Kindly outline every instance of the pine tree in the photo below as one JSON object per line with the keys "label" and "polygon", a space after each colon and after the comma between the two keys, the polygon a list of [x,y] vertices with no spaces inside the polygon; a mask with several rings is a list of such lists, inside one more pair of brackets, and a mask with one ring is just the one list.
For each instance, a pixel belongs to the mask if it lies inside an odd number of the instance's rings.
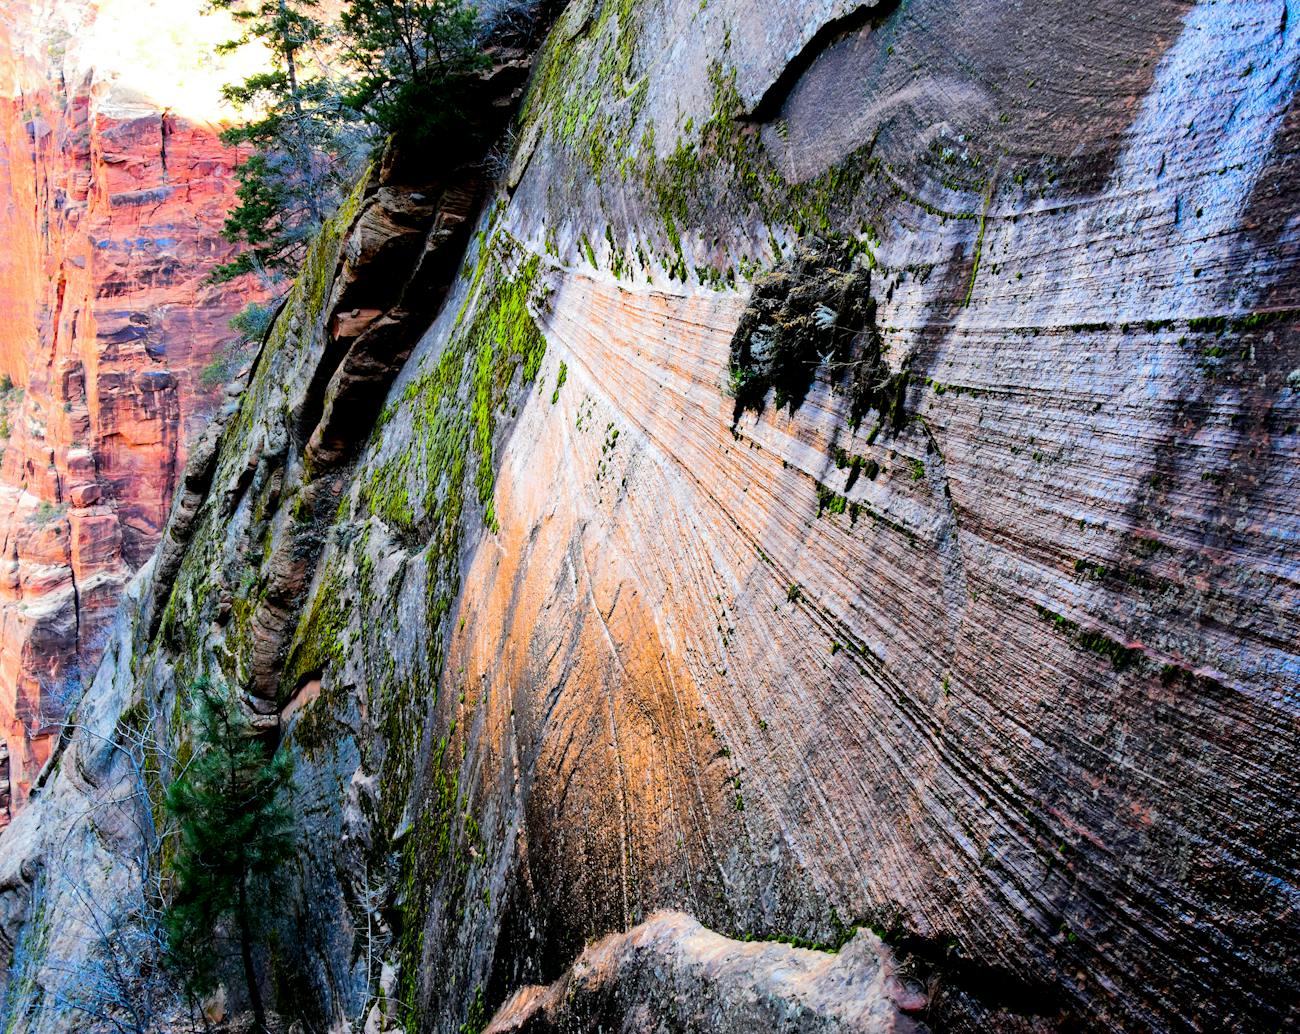
{"label": "pine tree", "polygon": [[180,843],[172,865],[173,887],[164,919],[173,957],[193,994],[207,994],[215,984],[218,960],[213,935],[225,922],[234,926],[251,1006],[260,1029],[266,1030],[266,1017],[252,957],[258,916],[265,907],[260,892],[277,868],[292,855],[295,841],[292,816],[283,796],[292,769],[287,755],[281,752],[269,757],[244,720],[234,690],[215,688],[205,679],[192,686],[191,718],[196,736],[195,753],[184,772],[167,790],[166,807],[179,826]]}
{"label": "pine tree", "polygon": [[346,102],[384,132],[401,134],[408,142],[421,142],[435,136],[445,139],[447,133],[463,134],[470,126],[464,109],[465,87],[470,76],[490,63],[480,45],[480,26],[477,12],[462,0],[352,0],[339,15],[344,56],[358,76]]}
{"label": "pine tree", "polygon": [[337,207],[369,150],[386,136],[397,135],[407,147],[437,142],[441,157],[474,140],[477,118],[472,110],[471,76],[491,64],[481,45],[481,27],[476,9],[464,0],[346,0],[336,24],[327,24],[320,16],[320,0],[208,0],[209,10],[229,12],[241,26],[242,35],[220,48],[227,51],[257,41],[270,53],[270,67],[222,90],[226,99],[254,117],[222,134],[226,144],[250,146],[252,153],[237,169],[240,185],[222,235],[243,248],[233,261],[217,267],[213,279],[224,280],[254,272],[273,283],[296,273],[310,240]]}
{"label": "pine tree", "polygon": [[237,200],[227,219],[222,235],[244,248],[233,261],[217,268],[215,279],[226,280],[254,271],[273,281],[295,272],[308,242],[337,203],[339,194],[353,170],[340,163],[340,138],[354,116],[343,107],[338,89],[322,71],[313,53],[325,44],[326,27],[316,16],[319,0],[209,0],[209,10],[229,12],[244,31],[218,49],[226,53],[256,41],[264,45],[271,57],[271,67],[223,89],[224,98],[240,109],[257,113],[253,119],[225,131],[222,140],[230,146],[251,145],[253,154],[239,166]]}

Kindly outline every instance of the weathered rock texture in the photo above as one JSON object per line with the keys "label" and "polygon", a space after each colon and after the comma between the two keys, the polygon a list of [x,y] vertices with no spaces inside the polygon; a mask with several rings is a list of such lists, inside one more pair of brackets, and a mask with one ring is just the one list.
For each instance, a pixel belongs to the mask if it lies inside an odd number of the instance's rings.
{"label": "weathered rock texture", "polygon": [[[1300,463],[1300,362],[1296,89],[1300,16],[1277,3],[902,3],[580,0],[566,7],[544,45],[460,277],[443,277],[479,193],[462,154],[378,169],[318,244],[233,413],[189,471],[154,576],[122,621],[90,697],[107,738],[122,707],[167,746],[150,786],[172,777],[184,688],[200,674],[236,683],[294,760],[303,849],[282,883],[262,964],[282,1003],[314,1027],[453,1031],[514,1024],[582,1022],[543,985],[590,989],[588,943],[675,908],[727,939],[795,937],[843,950],[837,959],[796,956],[847,981],[876,981],[881,965],[854,929],[874,928],[927,1001],[903,1017],[943,1030],[1275,1030],[1300,1023],[1296,759],[1300,754]],[[131,771],[93,736],[72,736],[48,784],[0,842],[0,917],[17,1001],[65,980],[41,944],[67,943],[68,872],[123,879],[85,796],[131,785]],[[783,1001],[774,981],[726,965],[706,980],[690,960],[703,932],[656,925],[599,947],[592,1003],[606,1027],[637,1029],[647,1002],[670,1030],[692,1029],[692,1002]],[[493,112],[515,96],[510,59],[484,87]],[[51,1010],[35,1008],[28,1029],[57,1029]]]}
{"label": "weathered rock texture", "polygon": [[848,1031],[866,1034],[923,1034],[926,1028],[905,1015],[926,1005],[925,997],[911,990],[892,972],[889,950],[869,932],[861,931],[836,955],[773,944],[735,942],[704,929],[697,921],[679,913],[661,913],[624,934],[612,934],[583,952],[568,974],[547,988],[523,988],[503,1005],[486,1030],[486,1034],[546,1034],[563,1031],[680,1031],[695,1034],[764,1031]]}
{"label": "weathered rock texture", "polygon": [[94,24],[94,4],[50,1],[7,5],[0,25],[0,377],[0,726],[9,754],[13,806],[20,805],[100,653],[105,629],[127,579],[151,553],[159,539],[189,437],[205,423],[222,385],[218,372],[234,339],[227,320],[259,292],[249,283],[210,287],[204,278],[230,251],[218,235],[233,193],[235,153],[219,144],[216,126],[192,122],[148,98],[132,96],[67,54],[67,44]]}

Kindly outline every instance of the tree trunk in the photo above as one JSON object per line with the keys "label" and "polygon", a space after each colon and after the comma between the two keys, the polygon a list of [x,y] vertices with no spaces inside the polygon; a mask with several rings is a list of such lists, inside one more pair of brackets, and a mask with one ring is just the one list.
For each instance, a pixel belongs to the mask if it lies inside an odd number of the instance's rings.
{"label": "tree trunk", "polygon": [[250,1001],[254,1014],[257,1030],[263,1034],[267,1031],[265,1010],[256,976],[252,953],[252,936],[250,927],[247,894],[247,875],[241,872],[239,879],[239,894],[238,915],[241,955]]}

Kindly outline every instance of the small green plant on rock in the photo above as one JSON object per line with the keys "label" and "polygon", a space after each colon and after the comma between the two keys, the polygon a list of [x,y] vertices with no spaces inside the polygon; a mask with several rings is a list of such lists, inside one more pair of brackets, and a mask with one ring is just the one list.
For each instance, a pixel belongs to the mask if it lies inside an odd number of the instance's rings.
{"label": "small green plant on rock", "polygon": [[560,388],[565,384],[567,377],[567,365],[561,360],[555,388],[552,394],[551,401],[553,405],[558,402]]}
{"label": "small green plant on rock", "polygon": [[198,387],[205,392],[210,392],[225,382],[229,377],[232,365],[232,355],[230,349],[221,349],[203,368],[200,372],[198,380]]}
{"label": "small green plant on rock", "polygon": [[249,303],[227,322],[229,327],[239,335],[239,343],[246,344],[261,340],[270,328],[276,314],[275,306],[254,301]]}
{"label": "small green plant on rock", "polygon": [[45,526],[62,517],[67,511],[67,504],[56,504],[46,500],[42,500],[37,509],[28,519],[28,523]]}

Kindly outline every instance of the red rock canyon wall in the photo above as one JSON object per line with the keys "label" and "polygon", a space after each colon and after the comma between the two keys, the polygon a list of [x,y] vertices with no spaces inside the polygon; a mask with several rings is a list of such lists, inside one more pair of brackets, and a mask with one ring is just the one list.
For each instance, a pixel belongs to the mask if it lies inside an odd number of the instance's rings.
{"label": "red rock canyon wall", "polygon": [[12,805],[0,797],[0,825],[23,799],[101,648],[102,630],[126,581],[153,550],[165,520],[188,437],[205,423],[222,388],[205,369],[234,344],[227,320],[249,300],[252,284],[208,285],[207,274],[230,250],[218,235],[233,187],[236,153],[219,142],[218,129],[124,91],[92,70],[70,70],[63,54],[70,27],[94,18],[89,8],[51,10],[35,3],[7,6],[0,28],[0,136],[0,637],[0,725],[9,756]]}

